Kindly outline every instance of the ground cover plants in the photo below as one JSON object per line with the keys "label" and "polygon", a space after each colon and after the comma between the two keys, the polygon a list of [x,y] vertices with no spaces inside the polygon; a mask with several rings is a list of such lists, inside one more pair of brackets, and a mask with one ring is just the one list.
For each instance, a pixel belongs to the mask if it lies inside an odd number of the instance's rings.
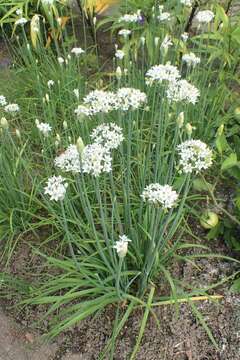
{"label": "ground cover plants", "polygon": [[[2,282],[3,292],[10,288],[21,293],[20,306],[45,305],[47,310],[42,319],[51,317],[48,336],[53,337],[110,305],[114,307],[115,317],[111,336],[98,359],[113,358],[117,338],[132,313],[137,309],[143,310],[139,333],[129,358],[137,358],[147,321],[150,316],[160,325],[154,309],[158,306],[169,304],[178,309],[179,304],[187,302],[198,320],[202,324],[214,346],[218,347],[209,327],[195,304],[202,300],[215,301],[222,298],[214,289],[218,287],[218,283],[199,288],[184,283],[172,273],[172,265],[179,261],[194,262],[195,259],[213,257],[239,264],[237,259],[213,252],[201,242],[197,234],[192,233],[194,241],[186,240],[185,235],[192,221],[201,221],[202,226],[210,231],[208,235],[209,240],[221,235],[225,236],[226,227],[239,226],[239,197],[236,193],[236,212],[229,211],[217,193],[223,181],[230,181],[234,190],[239,180],[239,151],[235,120],[238,116],[237,92],[232,89],[238,86],[240,28],[237,18],[232,21],[226,12],[230,9],[215,2],[177,1],[166,2],[146,1],[143,8],[138,1],[124,1],[120,13],[110,18],[98,19],[93,12],[83,14],[87,25],[91,24],[91,42],[86,35],[87,28],[81,23],[84,36],[81,44],[77,38],[74,19],[80,14],[68,13],[62,2],[41,1],[31,14],[18,1],[5,13],[3,20],[16,18],[11,29],[3,30],[14,61],[7,78],[0,86],[1,147],[0,158],[0,203]],[[8,268],[13,252],[30,233],[32,250],[41,257],[43,262],[38,278],[23,283],[11,278]],[[103,26],[108,26],[116,39],[112,58],[103,64],[97,36]],[[159,282],[166,284],[167,291],[158,291]],[[235,280],[239,271],[229,277]],[[233,237],[236,250],[237,240]],[[40,7],[44,13],[38,14]]]}

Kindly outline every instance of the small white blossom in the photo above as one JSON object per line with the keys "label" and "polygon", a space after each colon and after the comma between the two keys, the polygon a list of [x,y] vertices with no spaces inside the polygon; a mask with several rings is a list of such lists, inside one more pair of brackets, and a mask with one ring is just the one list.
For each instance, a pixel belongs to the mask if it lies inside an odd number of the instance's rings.
{"label": "small white blossom", "polygon": [[17,8],[16,13],[18,16],[22,15],[22,9],[18,9]]}
{"label": "small white blossom", "polygon": [[185,32],[181,34],[181,39],[185,42],[188,40],[189,36],[190,35],[186,32]]}
{"label": "small white blossom", "polygon": [[5,96],[1,95],[0,96],[0,106],[4,106],[8,104],[7,103]]}
{"label": "small white blossom", "polygon": [[214,17],[214,13],[212,11],[208,10],[202,10],[204,11],[199,11],[196,16],[196,20],[200,23],[208,23],[212,21]]}
{"label": "small white blossom", "polygon": [[112,168],[111,164],[112,160],[111,156],[108,150],[103,146],[100,144],[95,143],[85,146],[82,152],[82,169],[83,173],[87,173],[97,177],[102,173],[104,172],[108,173],[111,172]]}
{"label": "small white blossom", "polygon": [[65,61],[64,58],[60,57],[58,57],[58,61],[61,66]]}
{"label": "small white blossom", "polygon": [[192,5],[193,0],[180,0],[180,2],[181,4],[186,6],[191,7]]}
{"label": "small white blossom", "polygon": [[157,19],[161,22],[170,20],[171,16],[172,15],[168,12],[162,12],[158,17],[157,15]]}
{"label": "small white blossom", "polygon": [[182,61],[186,63],[188,67],[189,66],[190,68],[190,66],[194,67],[199,64],[200,64],[200,60],[201,61],[199,57],[197,57],[194,53],[190,52],[191,53],[185,54],[182,56]]}
{"label": "small white blossom", "polygon": [[178,198],[178,195],[176,191],[174,191],[170,185],[161,185],[158,183],[154,183],[152,184],[151,184],[146,187],[141,195],[141,196],[145,202],[146,201],[152,204],[161,206],[162,208],[166,210],[171,208],[175,206]]}
{"label": "small white blossom", "polygon": [[170,83],[168,88],[167,91],[167,97],[170,101],[177,102],[181,102],[181,101],[194,104],[197,102],[200,95],[199,91],[195,86],[191,84],[186,80],[181,80]]}
{"label": "small white blossom", "polygon": [[98,127],[94,129],[90,136],[94,143],[100,144],[109,150],[118,148],[121,143],[124,139],[123,135],[122,130],[119,126],[113,123],[108,123],[110,124],[102,124],[98,126]]}
{"label": "small white blossom", "polygon": [[80,155],[79,153],[76,145],[70,144],[66,150],[66,151],[61,154],[57,157],[56,157],[54,162],[56,167],[57,166],[62,170],[68,172],[76,173],[80,173],[81,171]]}
{"label": "small white blossom", "polygon": [[20,109],[18,105],[14,103],[13,104],[9,104],[4,107],[6,108],[4,108],[6,112],[13,113],[19,112]]}
{"label": "small white blossom", "polygon": [[118,108],[117,99],[116,95],[113,92],[100,90],[95,90],[91,92],[83,99],[83,104],[78,106],[78,107],[75,111],[76,116],[80,116],[83,114],[87,116],[94,115],[98,113],[107,113]]}
{"label": "small white blossom", "polygon": [[20,19],[16,20],[15,25],[25,25],[28,21],[26,18],[22,17],[23,18],[18,18]]}
{"label": "small white blossom", "polygon": [[148,70],[146,74],[146,84],[151,86],[154,82],[161,83],[164,81],[172,82],[175,81],[180,78],[180,75],[179,70],[168,62],[166,65],[155,65]]}
{"label": "small white blossom", "polygon": [[142,93],[139,89],[129,88],[120,88],[117,92],[117,97],[118,105],[119,109],[120,109],[124,111],[133,110],[137,109],[147,101],[147,96],[143,91]]}
{"label": "small white blossom", "polygon": [[180,159],[179,163],[181,172],[187,173],[191,173],[195,171],[197,173],[202,170],[209,168],[212,164],[213,159],[212,158],[212,152],[206,144],[199,140],[188,140],[177,146]]}
{"label": "small white blossom", "polygon": [[120,258],[124,258],[126,256],[128,249],[128,243],[132,241],[125,235],[121,235],[120,237],[119,235],[119,239],[113,247],[115,250],[116,248],[117,253]]}
{"label": "small white blossom", "polygon": [[121,60],[124,58],[125,54],[123,50],[116,50],[115,55],[115,57]]}
{"label": "small white blossom", "polygon": [[83,116],[89,116],[94,115],[94,114],[89,107],[88,107],[84,105],[78,105],[78,106],[74,111],[75,115],[80,118]]}
{"label": "small white blossom", "polygon": [[118,33],[118,35],[123,36],[125,38],[126,38],[131,34],[131,30],[127,29],[121,29]]}
{"label": "small white blossom", "polygon": [[72,48],[71,53],[75,54],[77,56],[82,54],[86,52],[81,48],[79,47],[74,47],[76,48]]}
{"label": "small white blossom", "polygon": [[49,80],[47,83],[48,88],[50,89],[55,83],[53,80]]}
{"label": "small white blossom", "polygon": [[171,46],[173,45],[171,38],[169,35],[166,35],[164,39],[163,40],[162,45],[161,43],[160,49],[166,50]]}
{"label": "small white blossom", "polygon": [[125,14],[119,18],[119,22],[134,23],[136,23],[142,20],[142,18],[141,14],[137,13],[133,13],[135,14]]}
{"label": "small white blossom", "polygon": [[44,122],[39,123],[39,122],[36,118],[35,124],[36,122],[36,126],[41,133],[46,137],[48,137],[49,133],[52,131],[52,127],[47,123],[42,123]]}
{"label": "small white blossom", "polygon": [[65,181],[65,179],[61,176],[54,176],[50,178],[49,178],[47,182],[47,186],[44,189],[44,193],[50,196],[50,200],[58,201],[60,200],[61,202],[64,198],[66,193],[66,190],[68,185]]}

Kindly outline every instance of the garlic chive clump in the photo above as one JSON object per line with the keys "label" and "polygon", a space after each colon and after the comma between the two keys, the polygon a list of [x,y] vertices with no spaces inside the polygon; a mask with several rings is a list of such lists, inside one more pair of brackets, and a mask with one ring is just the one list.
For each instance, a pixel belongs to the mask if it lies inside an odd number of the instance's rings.
{"label": "garlic chive clump", "polygon": [[79,47],[74,47],[76,48],[72,48],[71,53],[76,55],[77,56],[81,55],[82,54],[86,52],[81,48]]}
{"label": "garlic chive clump", "polygon": [[13,104],[9,104],[4,107],[6,108],[4,108],[6,112],[10,113],[14,113],[19,112],[20,109],[18,105],[14,103]]}
{"label": "garlic chive clump", "polygon": [[35,122],[37,129],[38,127],[38,130],[44,135],[42,136],[48,137],[49,133],[52,131],[52,127],[47,123],[39,122],[37,118]]}
{"label": "garlic chive clump", "polygon": [[186,66],[190,66],[189,67],[191,66],[194,67],[199,64],[200,64],[200,60],[201,61],[199,57],[197,57],[194,53],[190,52],[191,53],[185,54],[182,56],[182,61],[188,65]]}
{"label": "garlic chive clump", "polygon": [[200,23],[208,23],[212,21],[214,17],[214,13],[212,11],[208,10],[202,10],[204,11],[199,11],[195,17],[196,20]]}
{"label": "garlic chive clump", "polygon": [[87,173],[92,175],[96,177],[98,177],[100,174],[105,172],[108,173],[112,171],[112,158],[108,149],[107,149],[103,146],[100,144],[94,143],[84,147],[84,148],[81,155],[82,165],[82,169],[83,173]]}
{"label": "garlic chive clump", "polygon": [[94,129],[90,136],[94,143],[99,144],[103,146],[107,149],[109,150],[118,148],[124,138],[123,136],[122,129],[117,125],[113,123],[108,123],[110,124],[102,124],[98,126],[98,127]]}
{"label": "garlic chive clump", "polygon": [[47,185],[44,189],[44,193],[50,196],[50,200],[58,201],[62,201],[64,199],[66,192],[67,187],[68,185],[65,181],[65,179],[61,176],[53,176],[47,180]]}
{"label": "garlic chive clump", "polygon": [[79,153],[76,145],[70,144],[72,145],[69,145],[66,151],[61,154],[57,157],[56,157],[54,162],[55,166],[59,167],[62,171],[76,173],[80,173],[81,171],[80,155]]}
{"label": "garlic chive clump", "polygon": [[161,83],[164,81],[172,82],[175,81],[181,77],[179,71],[176,66],[171,65],[169,62],[165,65],[161,65],[163,64],[153,66],[147,71],[146,76],[146,84],[148,85],[152,85],[155,83]]}
{"label": "garlic chive clump", "polygon": [[167,210],[173,208],[176,204],[178,197],[178,195],[176,191],[174,191],[170,185],[161,185],[158,183],[154,183],[152,184],[151,184],[146,187],[141,195],[142,199],[146,202],[148,202],[151,204],[157,205],[162,207],[163,209]]}
{"label": "garlic chive clump", "polygon": [[0,106],[4,106],[8,104],[7,103],[5,96],[1,95],[0,96]]}
{"label": "garlic chive clump", "polygon": [[174,82],[170,83],[168,88],[167,91],[167,98],[172,102],[179,102],[183,101],[183,102],[195,104],[198,100],[200,93],[198,89],[193,85],[192,85],[186,80],[181,80]]}
{"label": "garlic chive clump", "polygon": [[212,151],[206,144],[199,140],[188,140],[177,146],[177,148],[180,159],[179,163],[180,167],[180,171],[184,173],[190,173],[195,172],[197,173],[208,168],[212,165]]}
{"label": "garlic chive clump", "polygon": [[116,248],[117,253],[120,258],[124,258],[126,255],[128,251],[128,243],[132,241],[125,235],[121,235],[120,237],[119,235],[119,239],[113,247],[115,250]]}
{"label": "garlic chive clump", "polygon": [[127,111],[132,109],[133,110],[137,109],[147,101],[147,95],[143,92],[137,89],[131,88],[120,88],[117,92],[117,97],[118,107],[120,110]]}

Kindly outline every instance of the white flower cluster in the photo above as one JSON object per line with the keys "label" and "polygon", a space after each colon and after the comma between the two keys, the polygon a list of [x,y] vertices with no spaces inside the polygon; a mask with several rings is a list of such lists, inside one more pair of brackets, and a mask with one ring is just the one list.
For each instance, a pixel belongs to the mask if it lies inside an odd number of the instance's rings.
{"label": "white flower cluster", "polygon": [[180,75],[179,70],[168,62],[166,65],[155,65],[148,70],[146,74],[146,83],[147,85],[151,85],[156,82],[158,83],[162,83],[164,81],[172,82],[175,81],[180,78]]}
{"label": "white flower cluster", "polygon": [[176,191],[174,191],[170,185],[161,185],[158,183],[154,183],[152,184],[151,184],[146,187],[141,195],[141,196],[145,202],[146,201],[152,204],[161,206],[162,208],[166,210],[171,208],[174,207],[178,198],[178,195]]}
{"label": "white flower cluster", "polygon": [[120,88],[117,92],[117,96],[118,108],[124,111],[133,110],[135,110],[141,107],[141,105],[142,105],[147,102],[147,96],[143,91],[142,93],[139,89],[131,88]]}
{"label": "white flower cluster", "polygon": [[86,52],[80,47],[74,47],[73,49],[72,47],[71,53],[76,54],[74,55],[78,56],[82,54]]}
{"label": "white flower cluster", "polygon": [[126,38],[131,34],[131,30],[127,29],[121,29],[118,33],[118,35],[123,36],[125,38]]}
{"label": "white flower cluster", "polygon": [[19,25],[25,25],[28,21],[26,18],[22,17],[23,18],[18,18],[20,19],[16,20],[15,24],[16,26]]}
{"label": "white flower cluster", "polygon": [[89,93],[83,100],[83,104],[79,105],[75,110],[75,114],[81,118],[81,115],[92,116],[98,113],[108,113],[114,110],[121,110],[125,111],[130,109],[134,110],[140,107],[147,99],[146,94],[137,89],[131,88],[121,88],[115,93],[108,91],[96,90]]}
{"label": "white flower cluster", "polygon": [[212,21],[214,17],[214,13],[212,11],[208,10],[202,10],[204,11],[199,11],[196,16],[195,19],[200,23],[208,23]]}
{"label": "white flower cluster", "polygon": [[181,102],[181,101],[194,104],[198,101],[200,94],[199,90],[193,85],[191,84],[186,80],[178,80],[180,81],[171,82],[167,90],[167,98],[172,102]]}
{"label": "white flower cluster", "polygon": [[44,193],[50,196],[50,200],[58,201],[60,200],[61,202],[64,198],[66,193],[66,190],[68,185],[69,184],[65,183],[65,179],[61,176],[52,176],[52,177],[48,179],[47,185],[44,189]]}
{"label": "white flower cluster", "polygon": [[166,35],[163,40],[160,47],[161,50],[168,50],[169,47],[173,45],[171,38],[169,35]]}
{"label": "white flower cluster", "polygon": [[160,22],[169,21],[171,17],[171,14],[168,12],[161,12],[160,15],[157,16],[157,18]]}
{"label": "white flower cluster", "polygon": [[134,23],[136,23],[142,20],[141,12],[139,10],[137,13],[131,14],[125,14],[119,18],[119,22]]}
{"label": "white flower cluster", "polygon": [[8,104],[7,103],[5,96],[1,95],[0,96],[0,106],[4,106]]}
{"label": "white flower cluster", "polygon": [[48,80],[47,85],[49,89],[53,86],[54,86],[55,82],[52,80]]}
{"label": "white flower cluster", "polygon": [[81,171],[80,156],[76,145],[70,144],[66,150],[66,151],[61,154],[57,157],[56,157],[54,162],[56,167],[57,166],[62,170],[68,172],[78,173]]}
{"label": "white flower cluster", "polygon": [[195,53],[189,52],[191,53],[185,54],[182,56],[182,61],[186,63],[188,67],[189,66],[190,68],[190,66],[194,67],[199,64],[200,64],[201,59],[194,54]]}
{"label": "white flower cluster", "polygon": [[180,2],[182,5],[189,6],[189,7],[192,6],[193,0],[180,0]]}
{"label": "white flower cluster", "polygon": [[109,150],[118,148],[121,143],[124,139],[123,135],[122,130],[119,126],[113,123],[108,123],[110,124],[102,124],[98,126],[98,127],[94,129],[90,136],[94,143],[99,144],[103,146],[107,149]]}
{"label": "white flower cluster", "polygon": [[83,173],[87,173],[92,175],[96,177],[100,175],[103,172],[107,172],[107,173],[111,172],[112,168],[111,161],[112,163],[112,158],[108,149],[101,145],[101,144],[94,143],[84,147],[82,154],[81,161],[82,159],[82,169]]}
{"label": "white flower cluster", "polygon": [[123,59],[125,55],[124,51],[119,49],[120,50],[116,50],[115,55],[115,57],[121,60]]}
{"label": "white flower cluster", "polygon": [[18,105],[14,103],[13,104],[9,104],[4,107],[6,108],[4,108],[6,112],[10,113],[14,113],[19,112],[20,109]]}
{"label": "white flower cluster", "polygon": [[52,127],[47,123],[39,122],[37,118],[35,122],[36,126],[41,133],[46,137],[48,136],[52,129]]}
{"label": "white flower cluster", "polygon": [[117,253],[120,258],[124,258],[126,256],[128,249],[128,243],[132,241],[125,235],[121,235],[120,237],[119,235],[119,239],[113,247],[114,248],[116,249]]}
{"label": "white flower cluster", "polygon": [[181,172],[187,173],[191,173],[195,171],[197,173],[202,170],[209,168],[212,164],[213,159],[212,158],[212,152],[206,144],[199,140],[188,140],[177,146],[177,148],[180,158],[180,163]]}

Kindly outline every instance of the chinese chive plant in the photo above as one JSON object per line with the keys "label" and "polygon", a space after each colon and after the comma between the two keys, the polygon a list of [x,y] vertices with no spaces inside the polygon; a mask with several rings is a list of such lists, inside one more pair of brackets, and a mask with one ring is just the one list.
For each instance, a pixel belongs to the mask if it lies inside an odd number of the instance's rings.
{"label": "chinese chive plant", "polygon": [[[194,36],[185,32],[188,17],[195,2],[180,0],[174,14],[172,6],[155,4],[146,10],[135,9],[119,16],[112,26],[113,31],[117,31],[119,42],[116,46],[111,73],[95,73],[89,67],[94,49],[80,46],[65,34],[61,42],[56,36],[52,45],[46,48],[46,35],[38,35],[38,42],[32,45],[28,41],[28,22],[21,16],[15,23],[22,35],[17,39],[19,46],[15,53],[18,62],[15,72],[23,82],[17,98],[17,89],[7,89],[0,97],[1,141],[1,187],[0,204],[3,215],[6,194],[11,186],[14,190],[7,200],[26,217],[21,217],[24,230],[32,231],[47,225],[51,229],[45,243],[52,241],[56,247],[52,255],[43,255],[47,261],[46,274],[28,289],[24,304],[49,304],[46,316],[52,315],[50,335],[54,336],[110,304],[116,304],[118,322],[102,356],[109,350],[132,312],[138,306],[146,308],[137,343],[131,358],[135,358],[154,298],[155,288],[160,281],[168,283],[169,297],[164,296],[165,303],[177,303],[198,295],[205,295],[208,288],[185,292],[184,288],[179,289],[180,282],[171,275],[171,263],[177,260],[179,250],[196,246],[182,241],[183,219],[187,210],[186,206],[194,178],[207,172],[213,164],[214,155],[212,142],[222,109],[225,89],[222,76],[226,67],[225,58],[214,59],[205,49],[218,44],[213,25],[221,30],[222,14],[213,7],[198,9],[194,19],[197,25]],[[8,167],[10,153],[16,164],[13,169]],[[52,1],[44,1],[44,6],[52,9]],[[194,306],[196,317],[205,324]],[[123,303],[124,312],[122,318],[118,318]],[[211,340],[217,345],[207,327]],[[10,101],[12,90],[16,93]]]}

